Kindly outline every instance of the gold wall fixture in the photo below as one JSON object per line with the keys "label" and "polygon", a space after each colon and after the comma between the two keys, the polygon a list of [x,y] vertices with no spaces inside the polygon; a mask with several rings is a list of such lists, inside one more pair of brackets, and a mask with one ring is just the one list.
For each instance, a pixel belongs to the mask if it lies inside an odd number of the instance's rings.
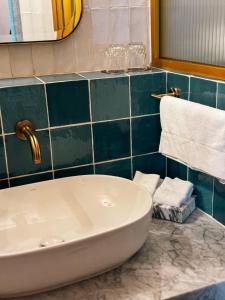
{"label": "gold wall fixture", "polygon": [[170,96],[178,98],[180,97],[180,90],[177,88],[171,88],[169,91],[169,93],[161,94],[151,94],[151,96],[159,100],[165,96]]}
{"label": "gold wall fixture", "polygon": [[17,122],[15,132],[16,130],[16,135],[19,139],[23,141],[28,140],[30,144],[32,155],[33,161],[36,165],[41,163],[41,151],[39,143],[34,133],[35,131],[33,124],[29,121],[28,120],[24,120],[24,121]]}

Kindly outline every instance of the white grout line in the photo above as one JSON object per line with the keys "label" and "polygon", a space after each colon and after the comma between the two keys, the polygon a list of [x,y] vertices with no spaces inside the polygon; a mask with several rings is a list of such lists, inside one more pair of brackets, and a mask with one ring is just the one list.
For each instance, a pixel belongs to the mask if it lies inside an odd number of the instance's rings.
{"label": "white grout line", "polygon": [[132,126],[132,109],[131,88],[130,76],[128,73],[127,77],[128,75],[128,79],[129,95],[129,108],[130,124],[130,146],[131,162],[131,180],[133,177],[133,139],[132,135],[133,131]]}
{"label": "white grout line", "polygon": [[37,79],[43,84],[45,84],[45,82],[43,80],[36,76],[33,77]]}
{"label": "white grout line", "polygon": [[81,73],[77,73],[78,75],[87,80],[89,79],[87,78],[83,75]]}
{"label": "white grout line", "polygon": [[167,73],[169,73],[181,76],[188,77],[190,78],[191,76],[191,74],[182,73],[170,71],[167,71]]}
{"label": "white grout line", "polygon": [[27,177],[31,177],[37,175],[48,174],[48,173],[52,174],[52,170],[49,170],[45,171],[34,173],[27,174],[15,176],[9,178],[10,180],[15,179],[17,179]]}
{"label": "white grout line", "polygon": [[82,126],[89,125],[92,123],[90,122],[83,122],[85,123],[81,123],[71,124],[65,125],[53,126],[48,129],[52,130],[64,128],[73,127],[77,127]]}
{"label": "white grout line", "polygon": [[[72,79],[73,78],[69,79],[61,80],[49,81],[45,81],[39,77],[35,76],[35,78],[36,78],[42,82],[44,84],[55,84],[60,83],[73,82],[84,81],[81,78],[77,79],[76,78]],[[79,77],[85,78],[79,74],[75,73],[71,73],[69,74],[64,74],[65,75],[77,75]],[[45,75],[48,76],[55,76],[53,75]],[[62,76],[63,74],[57,74]]]}
{"label": "white grout line", "polygon": [[219,85],[217,81],[216,88],[216,108],[218,108],[218,89]]}
{"label": "white grout line", "polygon": [[126,157],[110,160],[98,162],[95,162],[95,165],[98,165],[110,163],[121,161],[128,160],[128,159],[132,159],[132,157],[130,156]]}
{"label": "white grout line", "polygon": [[187,180],[189,180],[189,176],[190,170],[188,166],[186,166],[187,168],[187,173],[186,177],[187,175]]}
{"label": "white grout line", "polygon": [[8,161],[6,147],[5,137],[4,130],[2,115],[1,108],[0,109],[0,119],[2,131],[3,142],[4,150],[5,162],[6,166],[6,170],[7,176],[8,185],[10,188],[9,172]]}
{"label": "white grout line", "polygon": [[144,156],[152,155],[159,154],[159,152],[150,152],[148,153],[147,153],[136,155],[131,156],[134,158]]}
{"label": "white grout line", "polygon": [[52,140],[50,126],[50,120],[49,115],[48,102],[47,91],[46,84],[44,84],[45,97],[46,109],[47,115],[48,127],[47,131],[48,130],[49,139],[50,153],[51,161],[52,171],[53,179],[55,178],[54,169],[53,155],[52,146]]}
{"label": "white grout line", "polygon": [[213,182],[212,195],[212,217],[214,217],[214,201],[215,187],[215,178],[213,178]]}
{"label": "white grout line", "polygon": [[190,75],[191,78],[195,78],[205,80],[206,81],[219,82],[218,80],[206,77],[202,77],[193,75]]}
{"label": "white grout line", "polygon": [[[50,130],[61,129],[63,128],[76,127],[87,125],[89,125],[103,123],[113,122],[125,120],[129,120],[130,119],[129,115],[128,117],[115,119],[107,120],[97,121],[93,121],[81,123],[79,123],[64,125],[54,126],[45,128],[37,129],[35,130],[38,132]],[[148,117],[160,115],[160,113],[154,113],[152,114],[147,114],[143,115],[131,116],[131,119],[143,118]],[[6,136],[11,135],[15,135],[15,132],[11,132],[9,133],[5,133]]]}
{"label": "white grout line", "polygon": [[166,72],[166,77],[165,90],[167,94],[168,92],[168,72]]}
{"label": "white grout line", "polygon": [[190,101],[191,95],[191,79],[189,76],[188,90],[188,101]]}
{"label": "white grout line", "polygon": [[75,169],[76,169],[84,167],[88,167],[94,165],[91,163],[87,164],[85,164],[74,166],[62,168],[55,169],[55,172],[62,171],[70,170]]}
{"label": "white grout line", "polygon": [[89,109],[90,113],[91,129],[91,135],[92,151],[93,167],[94,174],[96,173],[95,164],[95,158],[94,143],[93,126],[92,109],[91,92],[91,82],[92,81],[88,80],[88,84],[89,98]]}
{"label": "white grout line", "polygon": [[[40,83],[33,83],[27,84],[13,85],[0,86],[0,89],[9,88],[24,87],[37,86],[42,85],[41,81]],[[13,79],[12,77],[11,79]]]}
{"label": "white grout line", "polygon": [[[147,153],[138,155],[130,156],[116,159],[103,161],[99,162],[95,162],[93,165],[93,163],[85,164],[74,166],[62,168],[54,169],[54,172],[61,171],[63,171],[75,169],[83,167],[94,166],[92,167],[103,164],[110,163],[132,159],[138,157],[142,157],[150,155],[158,154],[158,152],[151,152]],[[25,174],[11,177],[8,178],[9,180],[14,179],[26,177],[38,175],[50,173],[54,173],[53,172],[52,170],[47,170],[45,171],[34,173]],[[4,181],[7,179],[5,178],[6,179],[1,179],[0,182]]]}

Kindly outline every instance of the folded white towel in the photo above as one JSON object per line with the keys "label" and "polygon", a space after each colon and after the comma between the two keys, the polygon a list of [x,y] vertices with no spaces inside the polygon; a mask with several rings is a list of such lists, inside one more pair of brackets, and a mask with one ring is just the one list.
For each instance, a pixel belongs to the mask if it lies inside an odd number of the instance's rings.
{"label": "folded white towel", "polygon": [[159,175],[155,174],[145,174],[139,171],[136,171],[133,181],[138,184],[145,187],[147,189],[151,196],[153,195],[159,183],[160,177]]}
{"label": "folded white towel", "polygon": [[165,189],[160,189],[160,188],[155,192],[153,202],[159,204],[166,205],[172,207],[178,207],[178,208],[184,203],[190,199],[190,198],[187,199],[186,197],[181,194],[177,192]]}
{"label": "folded white towel", "polygon": [[159,151],[163,154],[171,158],[187,165],[193,169],[198,170],[213,176],[224,182],[225,180],[225,111],[213,108],[203,105],[172,97],[166,96],[161,101],[160,108],[160,112],[162,131]]}
{"label": "folded white towel", "polygon": [[192,183],[188,181],[184,181],[178,178],[172,179],[168,177],[166,177],[160,186],[156,191],[153,199],[154,203],[160,204],[164,204],[170,206],[176,207],[180,207],[181,205],[189,200],[193,192],[193,185]]}

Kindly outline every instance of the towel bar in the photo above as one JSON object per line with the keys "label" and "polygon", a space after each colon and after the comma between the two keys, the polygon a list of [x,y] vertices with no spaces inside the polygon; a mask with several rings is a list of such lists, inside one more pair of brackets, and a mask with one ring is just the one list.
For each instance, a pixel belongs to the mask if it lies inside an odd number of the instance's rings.
{"label": "towel bar", "polygon": [[151,96],[157,99],[160,99],[165,96],[172,96],[178,98],[180,97],[180,90],[177,88],[171,88],[169,91],[169,93],[161,94],[151,94]]}

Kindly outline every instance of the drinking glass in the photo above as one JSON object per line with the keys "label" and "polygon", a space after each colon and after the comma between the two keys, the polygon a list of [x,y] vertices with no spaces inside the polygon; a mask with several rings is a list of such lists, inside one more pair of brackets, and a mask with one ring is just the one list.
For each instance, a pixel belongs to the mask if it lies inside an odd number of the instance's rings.
{"label": "drinking glass", "polygon": [[128,67],[128,56],[127,45],[115,44],[107,48],[105,52],[106,62],[106,71],[107,73],[111,73],[126,72]]}
{"label": "drinking glass", "polygon": [[129,71],[138,70],[145,70],[147,67],[147,57],[146,48],[144,44],[140,43],[131,43],[126,47],[128,48],[127,53],[128,51],[128,69]]}

